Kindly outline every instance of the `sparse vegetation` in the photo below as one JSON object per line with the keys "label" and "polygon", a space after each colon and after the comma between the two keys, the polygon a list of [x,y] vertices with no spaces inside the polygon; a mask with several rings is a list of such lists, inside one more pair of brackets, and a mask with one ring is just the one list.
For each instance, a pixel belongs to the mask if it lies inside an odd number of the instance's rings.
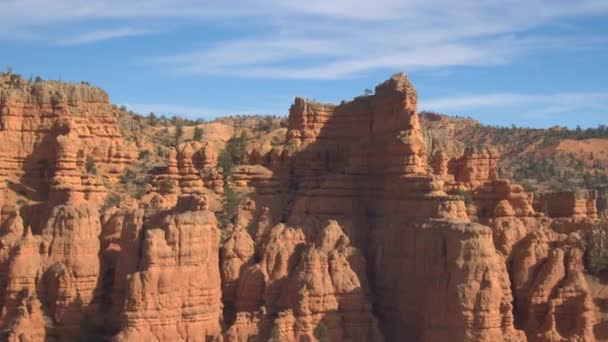
{"label": "sparse vegetation", "polygon": [[176,146],[180,144],[183,139],[184,132],[183,127],[181,124],[177,124],[175,128],[175,144]]}
{"label": "sparse vegetation", "polygon": [[598,275],[608,270],[608,221],[600,221],[590,230],[584,235],[584,240],[586,249],[585,258],[586,267],[589,272],[593,274]]}
{"label": "sparse vegetation", "polygon": [[223,169],[224,175],[226,178],[232,175],[233,170],[235,165],[242,163],[244,158],[247,139],[245,132],[238,137],[234,137],[229,140],[226,145],[225,149],[219,154],[218,161],[218,165]]}
{"label": "sparse vegetation", "polygon": [[258,126],[258,130],[262,131],[267,133],[273,130],[275,125],[274,126],[274,121],[272,116],[264,116],[259,122]]}
{"label": "sparse vegetation", "polygon": [[542,179],[549,188],[549,189],[572,190],[580,188],[586,188],[593,189],[602,186],[608,185],[608,175],[604,173],[603,166],[599,164],[587,165],[582,160],[577,158],[572,155],[564,154],[544,157],[532,155],[522,158],[516,162],[512,166],[514,170],[513,177],[517,180],[523,183],[528,183],[532,179],[539,179],[542,175]]}
{"label": "sparse vegetation", "polygon": [[174,184],[173,180],[172,180],[168,178],[161,180],[159,184],[159,190],[162,192],[167,193],[171,193],[174,189]]}
{"label": "sparse vegetation", "polygon": [[88,173],[94,175],[95,175],[97,174],[97,170],[95,160],[92,156],[87,156],[85,164],[85,168],[87,172]]}
{"label": "sparse vegetation", "polygon": [[220,153],[218,157],[218,166],[222,168],[225,179],[231,176],[234,168],[234,163],[233,158],[230,154],[226,149],[225,149],[220,152]]}
{"label": "sparse vegetation", "polygon": [[236,164],[241,164],[243,161],[247,140],[247,136],[244,132],[238,137],[233,137],[227,142],[226,149],[229,153],[233,159]]}
{"label": "sparse vegetation", "polygon": [[222,202],[222,209],[218,216],[218,223],[220,228],[225,228],[234,223],[235,220],[238,214],[238,211],[246,195],[237,191],[230,186],[224,186],[224,192]]}
{"label": "sparse vegetation", "polygon": [[317,325],[314,330],[313,333],[318,342],[330,342],[329,333],[328,335],[328,330],[325,324],[321,321]]}
{"label": "sparse vegetation", "polygon": [[473,204],[473,195],[471,191],[469,191],[458,190],[455,194],[462,197],[466,205],[470,205]]}
{"label": "sparse vegetation", "polygon": [[108,194],[105,200],[104,204],[101,208],[103,212],[109,208],[119,205],[121,201],[121,197],[117,194],[113,193],[109,193],[111,194]]}
{"label": "sparse vegetation", "polygon": [[608,184],[606,168],[606,160],[596,160],[592,154],[567,153],[556,148],[564,139],[581,140],[595,138],[608,140],[608,126],[600,125],[595,128],[581,128],[569,129],[565,127],[555,127],[548,129],[540,129],[514,126],[497,126],[483,125],[473,119],[450,117],[435,112],[421,112],[421,121],[424,128],[423,132],[431,155],[439,149],[451,156],[456,156],[462,153],[465,147],[484,148],[491,146],[501,154],[500,161],[501,176],[512,179],[519,183],[527,183],[539,191],[549,191],[580,188],[594,189]]}
{"label": "sparse vegetation", "polygon": [[280,340],[280,332],[279,328],[277,324],[275,324],[271,332],[271,341],[274,342],[279,342]]}
{"label": "sparse vegetation", "polygon": [[193,136],[193,140],[196,141],[200,141],[204,138],[203,137],[204,132],[202,128],[197,126],[197,127],[194,128]]}

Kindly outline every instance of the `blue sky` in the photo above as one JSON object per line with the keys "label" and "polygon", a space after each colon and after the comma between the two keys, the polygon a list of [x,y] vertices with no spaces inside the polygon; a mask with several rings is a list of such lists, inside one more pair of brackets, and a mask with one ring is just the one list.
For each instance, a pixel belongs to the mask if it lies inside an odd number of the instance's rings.
{"label": "blue sky", "polygon": [[143,113],[153,112],[206,118],[235,113],[285,115],[295,96],[337,103],[361,94],[400,70],[408,73],[419,91],[419,108],[475,118],[485,123],[545,127],[558,124],[585,127],[608,123],[608,0],[462,0],[458,1],[418,0],[307,0],[243,0],[221,1],[187,0],[0,0],[0,68],[9,66],[22,75],[67,81],[87,81],[108,91],[113,102]]}

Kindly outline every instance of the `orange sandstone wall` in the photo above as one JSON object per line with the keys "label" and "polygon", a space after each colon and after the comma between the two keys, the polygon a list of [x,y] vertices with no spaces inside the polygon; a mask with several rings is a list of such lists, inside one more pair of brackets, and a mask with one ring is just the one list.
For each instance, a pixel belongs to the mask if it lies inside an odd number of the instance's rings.
{"label": "orange sandstone wall", "polygon": [[[152,178],[148,193],[139,200],[129,199],[113,207],[100,209],[108,191],[103,181],[115,181],[137,152],[121,137],[106,94],[88,86],[45,82],[34,84],[4,76],[0,80],[0,133],[13,147],[0,147],[0,192],[8,194],[9,181],[27,183],[34,194],[47,193],[36,203],[23,205],[3,195],[0,202],[0,326],[7,341],[47,341],[97,337],[117,341],[316,341],[601,341],[604,314],[600,305],[603,286],[586,272],[584,234],[597,220],[596,197],[592,193],[552,195],[546,198],[549,216],[534,210],[534,196],[498,174],[498,155],[490,150],[466,150],[462,158],[450,159],[441,151],[429,158],[417,115],[417,92],[405,74],[396,74],[376,88],[375,94],[334,106],[297,98],[291,108],[285,143],[247,150],[246,165],[238,165],[227,182],[217,163],[218,152],[210,143],[184,142],[170,151],[166,169]],[[244,195],[233,220],[219,224],[226,185]],[[84,168],[86,155],[94,156],[100,175],[90,175]]]}

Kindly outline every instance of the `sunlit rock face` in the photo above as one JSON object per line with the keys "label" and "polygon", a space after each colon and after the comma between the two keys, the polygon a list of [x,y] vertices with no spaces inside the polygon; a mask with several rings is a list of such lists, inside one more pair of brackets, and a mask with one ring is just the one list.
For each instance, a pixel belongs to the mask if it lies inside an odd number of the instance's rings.
{"label": "sunlit rock face", "polygon": [[[587,341],[607,339],[601,307],[604,285],[585,270],[585,234],[598,218],[597,201],[603,194],[579,191],[537,198],[498,173],[499,154],[490,148],[480,150],[466,149],[461,156],[452,157],[440,150],[429,156],[417,112],[417,92],[405,74],[397,74],[375,88],[375,92],[335,106],[297,98],[291,108],[286,128],[277,131],[281,139],[250,141],[230,177],[220,164],[221,150],[216,143],[185,141],[167,148],[166,166],[154,171],[142,197],[109,204],[108,199],[125,167],[135,162],[137,151],[122,135],[106,93],[93,87],[49,82],[36,83],[0,78],[0,135],[13,145],[0,147],[0,322],[4,341],[46,341],[102,338],[115,341]],[[25,184],[37,201],[16,202],[10,182]],[[228,196],[237,193],[240,197],[227,221]],[[87,155],[95,161],[96,173],[87,164]]]}

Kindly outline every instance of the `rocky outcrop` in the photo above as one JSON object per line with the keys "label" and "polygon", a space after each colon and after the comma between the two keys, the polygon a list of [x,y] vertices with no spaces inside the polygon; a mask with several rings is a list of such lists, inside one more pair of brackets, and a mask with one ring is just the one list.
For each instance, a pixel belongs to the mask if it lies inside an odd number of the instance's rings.
{"label": "rocky outcrop", "polygon": [[[417,111],[417,92],[405,74],[397,74],[375,88],[375,92],[335,106],[297,98],[291,108],[287,128],[271,132],[245,146],[244,163],[225,174],[218,165],[219,143],[187,141],[169,149],[166,167],[154,167],[148,193],[141,198],[107,202],[107,193],[117,194],[116,177],[133,159],[133,148],[121,138],[105,92],[83,85],[66,85],[51,82],[33,83],[6,76],[0,77],[1,132],[14,146],[13,150],[0,148],[0,178],[26,183],[33,194],[16,201],[9,183],[0,182],[0,325],[3,341],[95,339],[122,341],[480,341],[589,341],[602,339],[602,284],[585,270],[586,231],[593,229],[598,217],[596,192],[560,193],[536,198],[512,181],[499,178],[497,153],[491,149],[466,149],[461,157],[441,147],[423,135]],[[428,120],[441,124],[443,117],[429,116]],[[90,155],[97,172],[91,171]]]}
{"label": "rocky outcrop", "polygon": [[[313,237],[312,226],[304,229],[279,225],[273,228],[261,256],[260,262],[240,268],[241,272],[236,289],[235,319],[225,337],[230,341],[241,341],[256,335],[270,337],[276,335],[297,340],[318,338],[319,333],[332,340],[373,341],[384,341],[376,320],[372,313],[369,288],[366,279],[366,268],[365,259],[359,251],[351,246],[348,239],[337,222],[329,221]],[[230,245],[237,241],[243,233],[237,232],[228,240]],[[245,246],[253,246],[250,241]],[[223,265],[233,266],[229,262]],[[235,259],[228,257],[226,261]]]}
{"label": "rocky outcrop", "polygon": [[[31,314],[37,317],[41,314],[36,305],[37,298],[43,298],[46,307],[44,328],[60,338],[65,339],[75,338],[81,334],[81,324],[95,313],[93,301],[98,279],[100,266],[98,256],[101,227],[96,209],[88,206],[56,206],[49,210],[46,223],[39,235],[34,235],[29,227],[14,246],[13,257],[8,266],[7,282],[2,303],[3,307],[0,322],[3,326],[19,325],[20,317]],[[24,304],[28,310],[23,311]],[[37,334],[44,334],[38,330]]]}
{"label": "rocky outcrop", "polygon": [[478,185],[489,180],[493,180],[498,178],[498,156],[497,152],[491,149],[486,149],[479,151],[468,147],[460,158],[454,159],[449,162],[449,173],[454,175],[456,181]]}
{"label": "rocky outcrop", "polygon": [[80,155],[93,157],[99,174],[115,182],[124,169],[137,155],[134,145],[126,142],[122,137],[107,94],[100,89],[81,84],[72,84],[56,82],[29,82],[14,75],[0,75],[0,136],[3,142],[0,148],[0,177],[31,186],[37,192],[45,193],[48,189],[49,180],[52,175],[57,154],[55,140],[60,135],[71,134],[78,142]]}
{"label": "rocky outcrop", "polygon": [[[169,213],[159,222],[159,228],[146,229],[137,234],[130,230],[140,230],[134,225],[129,225],[123,228],[123,236],[137,236],[142,250],[141,257],[133,256],[129,248],[129,242],[132,238],[121,239],[127,244],[121,246],[121,254],[118,261],[119,265],[124,262],[134,266],[136,270],[125,277],[118,273],[121,277],[114,282],[115,287],[124,287],[124,300],[116,303],[123,306],[120,332],[115,337],[115,341],[150,340],[179,341],[203,341],[221,334],[220,322],[221,314],[221,289],[217,248],[219,244],[219,234],[214,216],[211,212],[192,208],[188,211]],[[133,258],[138,261],[133,265]],[[122,278],[125,282],[119,283]]]}
{"label": "rocky outcrop", "polygon": [[570,217],[575,218],[597,218],[598,214],[598,208],[597,203],[598,195],[596,191],[585,191],[580,190],[576,191],[572,191],[556,192],[544,194],[538,199],[537,207],[545,212],[548,216],[558,218]]}
{"label": "rocky outcrop", "polygon": [[524,339],[523,333],[514,329],[510,285],[503,258],[494,251],[491,229],[476,224],[462,223],[438,223],[409,228],[394,226],[375,232],[373,242],[376,252],[374,269],[387,269],[399,265],[401,272],[415,277],[406,279],[395,273],[377,272],[375,279],[377,293],[383,293],[378,302],[381,321],[390,338],[406,337],[407,339],[435,341],[450,340],[474,341],[507,340],[516,341]]}
{"label": "rocky outcrop", "polygon": [[[413,174],[426,172],[426,146],[421,131],[417,113],[417,92],[405,74],[396,74],[392,78],[376,87],[376,95],[360,97],[351,102],[346,102],[338,106],[325,105],[298,98],[290,109],[288,138],[288,142],[297,146],[319,142],[318,146],[308,147],[306,153],[317,153],[315,167],[340,167],[347,157],[351,148],[359,147],[368,148],[359,155],[371,162],[377,161],[377,168],[387,168],[387,172]],[[378,142],[370,143],[372,138]],[[309,158],[308,163],[313,162]]]}
{"label": "rocky outcrop", "polygon": [[8,329],[9,333],[7,337],[7,342],[38,341],[44,341],[46,338],[46,324],[40,301],[33,295],[29,296],[24,296],[23,300],[16,313]]}
{"label": "rocky outcrop", "polygon": [[55,204],[77,204],[85,202],[96,204],[103,203],[106,195],[106,191],[100,179],[95,174],[86,171],[85,161],[83,157],[79,152],[79,141],[73,133],[68,135],[59,135],[57,138],[57,151],[55,167],[55,171],[50,181],[49,196],[49,202]]}
{"label": "rocky outcrop", "polygon": [[515,248],[512,254],[512,270],[513,288],[517,309],[516,313],[530,341],[537,341],[594,340],[593,326],[595,321],[593,300],[585,277],[582,257],[583,246],[577,233],[567,236],[548,229],[541,229],[530,234]]}
{"label": "rocky outcrop", "polygon": [[203,144],[196,142],[186,142],[170,150],[167,167],[165,172],[159,175],[155,176],[151,183],[153,188],[153,192],[165,195],[175,195],[175,200],[177,195],[191,195],[222,194],[224,184],[221,170],[217,169],[217,152],[210,144]]}

